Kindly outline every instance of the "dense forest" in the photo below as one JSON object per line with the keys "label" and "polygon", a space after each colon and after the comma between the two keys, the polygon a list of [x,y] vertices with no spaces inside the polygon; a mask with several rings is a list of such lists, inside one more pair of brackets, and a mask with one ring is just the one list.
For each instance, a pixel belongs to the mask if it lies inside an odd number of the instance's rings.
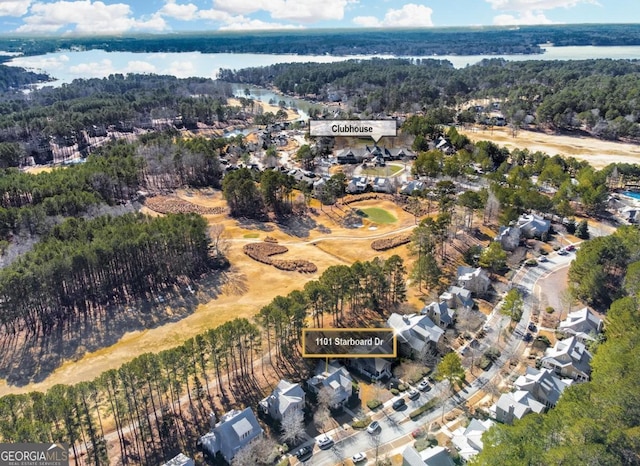
{"label": "dense forest", "polygon": [[[456,109],[450,116],[458,115],[459,123],[481,121],[482,115],[499,109],[509,123],[515,127],[522,126],[530,114],[539,125],[562,130],[584,129],[599,137],[611,139],[622,137],[640,138],[640,100],[637,94],[640,83],[640,62],[630,60],[532,61],[512,62],[501,59],[486,59],[477,64],[456,70],[448,61],[429,59],[373,59],[350,61],[328,64],[278,64],[260,68],[249,68],[237,71],[221,70],[220,78],[226,81],[276,87],[282,92],[300,95],[313,95],[322,100],[342,100],[354,112],[372,115],[397,111],[413,112],[440,107]],[[479,97],[500,100],[498,109],[478,109],[468,105],[463,113],[460,105]]]}
{"label": "dense forest", "polygon": [[23,38],[15,37],[0,39],[0,50],[34,55],[76,48],[134,52],[182,52],[199,51],[205,53],[252,53],[340,55],[383,54],[402,56],[423,56],[451,54],[469,55],[488,54],[536,54],[542,51],[539,45],[549,42],[557,46],[572,45],[640,45],[640,27],[636,24],[605,25],[583,24],[579,25],[557,25],[506,27],[462,28],[438,28],[414,30],[308,30],[300,31],[220,32],[142,35],[129,35],[122,37],[71,37]]}
{"label": "dense forest", "polygon": [[[598,256],[600,264],[591,276],[588,272],[579,278],[587,281],[579,286],[586,286],[599,276],[603,264],[618,268],[616,275],[624,286],[614,291],[607,286],[610,296],[625,295],[612,303],[607,313],[604,342],[597,345],[592,362],[592,380],[586,383],[574,384],[566,389],[555,408],[542,415],[531,413],[512,425],[497,425],[483,436],[484,449],[471,463],[477,465],[573,465],[639,465],[640,438],[638,428],[640,417],[638,410],[640,398],[640,369],[637,348],[640,337],[640,261],[640,239],[637,229],[631,227],[621,229],[606,241],[619,241],[622,245],[614,253],[627,254],[615,264],[611,255],[612,249],[601,241],[587,249],[588,243],[579,251],[576,263]],[[571,270],[583,269],[583,264],[573,265]]]}
{"label": "dense forest", "polygon": [[[105,465],[117,454],[123,464],[159,464],[181,451],[194,456],[197,450],[196,439],[204,433],[217,396],[225,402],[230,391],[236,396],[253,397],[257,403],[259,395],[255,390],[258,371],[300,371],[292,361],[301,361],[298,345],[307,315],[311,315],[319,327],[328,319],[333,319],[338,325],[358,316],[365,309],[385,309],[405,302],[406,296],[404,263],[398,255],[385,260],[377,259],[370,262],[357,262],[351,266],[330,266],[318,279],[307,283],[302,291],[296,290],[285,296],[278,296],[260,310],[254,322],[243,319],[236,319],[188,340],[178,347],[155,354],[146,353],[116,369],[105,372],[97,379],[72,386],[57,385],[44,393],[38,392],[0,397],[0,440],[7,442],[36,441],[49,442],[68,441],[79,463]],[[118,441],[118,451],[107,452],[105,436],[107,425],[115,425]],[[264,451],[254,464],[268,464],[272,452]],[[176,218],[167,222],[190,222],[187,218]]]}
{"label": "dense forest", "polygon": [[45,74],[28,71],[22,68],[4,65],[0,64],[0,100],[4,100],[7,94],[18,91],[31,84],[48,81],[51,78]]}
{"label": "dense forest", "polygon": [[199,122],[209,125],[238,118],[246,118],[239,108],[232,109],[226,105],[227,97],[231,95],[231,87],[227,84],[203,78],[179,79],[171,76],[120,74],[101,79],[76,80],[58,87],[47,87],[24,94],[20,93],[5,94],[0,102],[0,167],[23,166],[27,157],[32,156],[37,164],[51,162],[51,142],[55,142],[59,147],[76,147],[79,152],[86,155],[90,149],[89,138],[99,135],[106,136],[109,129],[131,134],[135,128],[156,129],[167,127],[182,127],[195,128]]}

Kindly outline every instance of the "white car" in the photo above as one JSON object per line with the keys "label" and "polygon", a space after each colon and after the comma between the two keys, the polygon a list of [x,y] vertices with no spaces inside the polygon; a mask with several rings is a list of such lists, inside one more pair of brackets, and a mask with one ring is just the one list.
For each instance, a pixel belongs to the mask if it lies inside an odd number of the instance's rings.
{"label": "white car", "polygon": [[323,435],[317,439],[317,443],[320,448],[324,448],[329,446],[333,444],[333,440],[328,436],[327,435]]}
{"label": "white car", "polygon": [[353,455],[351,459],[352,459],[353,463],[357,463],[366,460],[366,455],[364,452],[360,452],[354,455]]}

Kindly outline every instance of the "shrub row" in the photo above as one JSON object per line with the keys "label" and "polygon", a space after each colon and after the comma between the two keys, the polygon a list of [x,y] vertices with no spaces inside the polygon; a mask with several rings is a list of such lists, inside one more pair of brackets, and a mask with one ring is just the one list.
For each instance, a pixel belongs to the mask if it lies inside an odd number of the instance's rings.
{"label": "shrub row", "polygon": [[313,273],[317,271],[317,267],[314,263],[304,260],[273,260],[270,256],[284,253],[288,251],[287,247],[271,242],[262,242],[260,243],[252,243],[248,244],[243,247],[243,252],[254,260],[264,264],[271,265],[281,270],[290,271],[296,271],[302,273]]}
{"label": "shrub row", "polygon": [[371,244],[371,248],[377,251],[383,251],[387,250],[409,243],[411,240],[411,236],[406,234],[399,235],[389,238],[385,238],[374,240]]}
{"label": "shrub row", "polygon": [[414,420],[416,419],[426,412],[430,411],[438,405],[439,401],[439,397],[434,397],[426,403],[421,406],[409,414],[410,419]]}

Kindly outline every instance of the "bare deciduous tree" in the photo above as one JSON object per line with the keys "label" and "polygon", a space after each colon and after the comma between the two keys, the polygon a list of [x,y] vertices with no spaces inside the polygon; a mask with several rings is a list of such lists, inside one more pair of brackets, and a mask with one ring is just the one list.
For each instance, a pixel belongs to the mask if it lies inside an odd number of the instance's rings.
{"label": "bare deciduous tree", "polygon": [[284,415],[281,423],[282,433],[280,437],[283,442],[293,444],[298,440],[304,438],[305,434],[304,414],[301,410],[296,409],[289,411]]}

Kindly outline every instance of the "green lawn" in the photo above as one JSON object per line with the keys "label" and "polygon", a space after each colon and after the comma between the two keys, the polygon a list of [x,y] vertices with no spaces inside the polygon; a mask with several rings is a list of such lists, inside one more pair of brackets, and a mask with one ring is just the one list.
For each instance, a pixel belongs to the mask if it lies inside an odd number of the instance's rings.
{"label": "green lawn", "polygon": [[403,165],[392,164],[388,164],[383,167],[370,167],[364,168],[360,171],[363,175],[376,176],[391,176],[397,173],[403,169]]}
{"label": "green lawn", "polygon": [[358,209],[365,214],[367,219],[368,219],[375,223],[382,224],[393,223],[397,221],[397,218],[387,211],[383,209],[379,208],[373,207],[369,208]]}

